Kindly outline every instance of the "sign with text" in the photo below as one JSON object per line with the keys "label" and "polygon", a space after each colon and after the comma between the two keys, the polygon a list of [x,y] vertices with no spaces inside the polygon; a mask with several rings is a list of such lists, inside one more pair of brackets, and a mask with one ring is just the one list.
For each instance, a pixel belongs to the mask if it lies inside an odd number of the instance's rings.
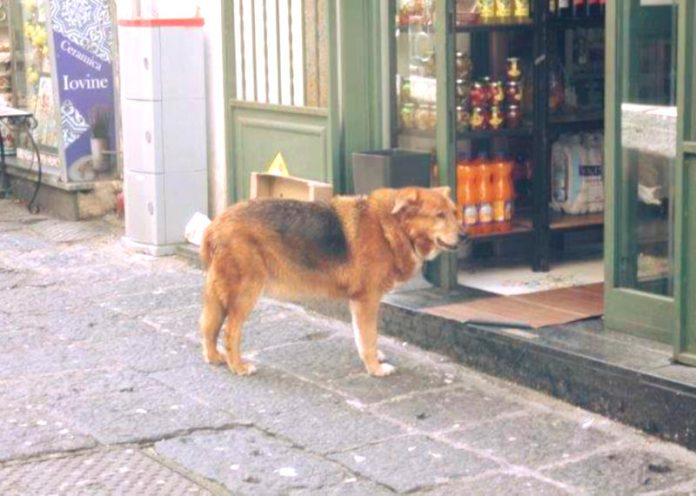
{"label": "sign with text", "polygon": [[116,113],[112,57],[113,37],[110,10],[107,3],[100,0],[85,0],[81,13],[65,6],[71,2],[52,0],[51,8],[56,74],[56,84],[59,96],[62,134],[68,181],[87,181],[113,178],[116,173]]}

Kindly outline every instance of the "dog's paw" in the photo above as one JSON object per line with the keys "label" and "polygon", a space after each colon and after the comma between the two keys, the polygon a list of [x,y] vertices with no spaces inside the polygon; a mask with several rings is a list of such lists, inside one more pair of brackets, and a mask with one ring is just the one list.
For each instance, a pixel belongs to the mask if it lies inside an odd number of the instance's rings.
{"label": "dog's paw", "polygon": [[386,363],[381,363],[377,368],[370,372],[371,375],[377,377],[384,377],[392,374],[397,370],[393,365]]}
{"label": "dog's paw", "polygon": [[382,363],[386,361],[386,357],[384,353],[380,350],[378,350],[377,353],[377,358],[380,363]]}
{"label": "dog's paw", "polygon": [[238,375],[241,376],[246,376],[251,375],[257,371],[256,367],[253,363],[247,362],[242,362],[241,364],[234,366],[229,367]]}
{"label": "dog's paw", "polygon": [[223,354],[216,350],[215,351],[209,352],[204,351],[203,356],[206,362],[212,365],[221,365],[226,363],[226,358]]}

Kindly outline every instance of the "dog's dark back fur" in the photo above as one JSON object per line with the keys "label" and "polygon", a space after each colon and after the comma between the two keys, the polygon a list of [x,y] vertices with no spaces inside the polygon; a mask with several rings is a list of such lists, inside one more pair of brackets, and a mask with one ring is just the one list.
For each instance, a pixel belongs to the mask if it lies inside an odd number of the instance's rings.
{"label": "dog's dark back fur", "polygon": [[348,258],[348,247],[346,237],[338,215],[330,205],[321,203],[279,199],[266,199],[250,201],[244,210],[244,214],[249,218],[261,223],[278,234],[291,251],[298,255],[298,263],[310,269],[314,269],[320,266],[320,261],[345,262]]}

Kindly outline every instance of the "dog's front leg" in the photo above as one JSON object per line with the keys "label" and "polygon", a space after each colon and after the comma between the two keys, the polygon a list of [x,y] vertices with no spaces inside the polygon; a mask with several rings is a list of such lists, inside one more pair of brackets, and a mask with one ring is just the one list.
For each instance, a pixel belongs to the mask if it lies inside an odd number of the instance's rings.
{"label": "dog's front leg", "polygon": [[350,306],[355,342],[359,354],[369,374],[376,376],[384,376],[392,374],[396,368],[387,363],[380,363],[380,354],[377,347],[378,333],[377,327],[378,317],[378,313],[380,301],[378,296],[367,296],[350,300]]}

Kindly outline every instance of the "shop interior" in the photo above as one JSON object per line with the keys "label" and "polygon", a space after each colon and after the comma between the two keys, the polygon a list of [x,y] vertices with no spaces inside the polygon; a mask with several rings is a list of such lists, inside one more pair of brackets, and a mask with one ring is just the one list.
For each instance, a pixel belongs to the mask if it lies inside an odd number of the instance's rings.
{"label": "shop interior", "polygon": [[[603,314],[604,248],[603,229],[605,204],[613,199],[604,197],[604,156],[605,3],[601,0],[557,1],[500,1],[456,0],[454,65],[446,71],[454,92],[456,132],[456,199],[469,233],[468,242],[462,243],[458,259],[458,284],[484,294],[505,298],[505,304],[486,302],[459,305],[458,315],[501,319],[506,313],[535,327],[599,317]],[[398,147],[435,153],[436,97],[435,22],[433,0],[399,0],[395,5],[393,135]],[[636,248],[639,255],[634,276],[643,284],[655,286],[668,281],[670,238],[664,230],[672,214],[668,200],[671,184],[664,158],[639,152],[630,162],[638,162]],[[641,81],[636,100],[668,105],[672,49],[669,37],[656,32],[640,49],[641,61],[636,65]],[[433,183],[441,182],[437,160],[433,159]]]}

